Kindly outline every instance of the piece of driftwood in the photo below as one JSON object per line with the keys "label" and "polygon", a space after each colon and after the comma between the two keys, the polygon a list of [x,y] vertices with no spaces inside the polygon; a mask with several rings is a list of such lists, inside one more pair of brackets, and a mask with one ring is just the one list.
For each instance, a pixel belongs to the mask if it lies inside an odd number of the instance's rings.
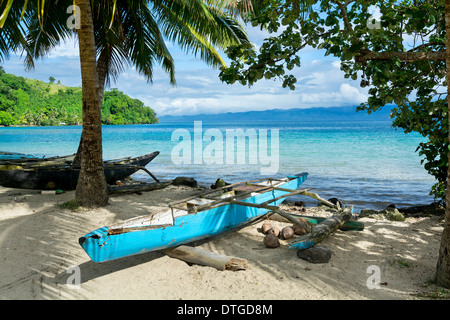
{"label": "piece of driftwood", "polygon": [[213,267],[221,271],[228,270],[232,271],[245,270],[248,268],[248,263],[246,259],[244,259],[222,255],[206,250],[200,248],[182,245],[177,247],[168,249],[162,251],[170,257],[182,260],[186,262],[201,265]]}
{"label": "piece of driftwood", "polygon": [[352,215],[350,210],[343,210],[331,217],[326,219],[315,226],[312,232],[300,236],[288,244],[289,248],[300,249],[307,249],[319,243],[343,225],[350,219]]}
{"label": "piece of driftwood", "polygon": [[[341,226],[338,228],[342,231],[360,231],[364,230],[364,223],[358,221],[354,221],[348,220]],[[324,217],[317,217],[311,216],[297,215],[293,215],[304,218],[307,222],[313,224],[317,224],[321,223],[327,219],[329,218]]]}
{"label": "piece of driftwood", "polygon": [[316,193],[305,191],[305,192],[301,194],[311,197],[315,199],[332,208],[338,209],[339,210],[341,209],[339,205],[336,205],[329,201],[322,198]]}
{"label": "piece of driftwood", "polygon": [[[348,220],[339,229],[342,231],[360,231],[364,230],[364,223],[359,221]],[[290,215],[294,217],[301,218],[305,219],[309,224],[317,225],[327,219],[327,217],[322,217],[303,215],[291,213],[287,213]],[[280,216],[274,215],[270,216],[272,220],[280,221],[282,222],[287,220],[284,217]]]}
{"label": "piece of driftwood", "polygon": [[150,191],[164,188],[171,184],[171,180],[166,182],[142,183],[137,184],[123,185],[118,185],[108,186],[108,194],[122,194],[139,192]]}

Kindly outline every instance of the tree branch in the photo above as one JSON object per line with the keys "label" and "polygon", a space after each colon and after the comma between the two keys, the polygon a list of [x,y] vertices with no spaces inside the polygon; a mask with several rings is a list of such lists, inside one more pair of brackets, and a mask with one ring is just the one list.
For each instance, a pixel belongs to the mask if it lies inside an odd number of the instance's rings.
{"label": "tree branch", "polygon": [[441,46],[445,46],[445,44],[444,43],[436,42],[436,41],[434,42],[424,43],[407,51],[410,52],[414,52],[416,50],[424,48],[429,46],[433,46],[437,45]]}
{"label": "tree branch", "polygon": [[390,60],[394,58],[398,58],[403,62],[413,62],[431,60],[438,60],[445,61],[446,57],[445,51],[429,52],[373,52],[369,51],[355,57],[355,61],[362,63],[373,60],[381,61],[385,61]]}
{"label": "tree branch", "polygon": [[250,66],[247,71],[248,71],[262,67],[266,65],[267,64],[274,64],[281,61],[291,57],[297,53],[299,51],[304,48],[307,44],[306,41],[304,44],[295,49],[287,55],[287,57],[275,59],[267,60],[269,61],[264,61],[255,65]]}
{"label": "tree branch", "polygon": [[[364,63],[368,61],[374,60],[383,61],[390,60],[393,58],[397,58],[404,62],[412,62],[430,60],[438,60],[445,61],[446,57],[445,55],[445,51],[429,52],[382,52],[376,53],[366,49],[362,49],[361,54],[355,57],[356,62]],[[354,31],[348,17],[347,10],[347,6],[355,0],[349,0],[345,2],[342,2],[338,0],[332,0],[340,9],[344,24],[345,28],[345,32],[350,33],[354,33]],[[434,45],[438,45],[441,43],[431,42],[430,43],[421,45],[415,48],[414,50],[421,49],[427,46]],[[354,38],[355,42],[360,42],[361,40],[355,37]]]}
{"label": "tree branch", "polygon": [[341,12],[345,27],[346,28],[348,32],[353,33],[354,31],[352,27],[348,17],[346,7],[349,6],[347,5],[353,1],[348,1],[345,3],[343,3],[339,1],[331,1],[333,2],[339,6]]}

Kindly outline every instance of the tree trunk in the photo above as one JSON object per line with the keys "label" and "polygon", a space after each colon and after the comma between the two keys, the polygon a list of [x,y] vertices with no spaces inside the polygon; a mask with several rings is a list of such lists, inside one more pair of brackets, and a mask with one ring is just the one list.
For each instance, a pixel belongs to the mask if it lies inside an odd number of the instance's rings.
{"label": "tree trunk", "polygon": [[[106,81],[106,77],[108,70],[109,59],[110,59],[108,54],[104,54],[104,51],[100,56],[97,62],[97,71],[99,82],[99,98],[101,102],[100,103],[100,114],[101,112],[101,107],[103,99],[105,83]],[[81,163],[81,157],[83,141],[84,139],[82,134],[80,138],[80,140],[76,155],[73,161],[74,166],[75,165],[80,165]]]}
{"label": "tree trunk", "polygon": [[78,30],[82,84],[82,94],[83,98],[82,107],[82,115],[83,123],[82,134],[83,140],[81,158],[81,169],[75,193],[76,198],[81,205],[87,207],[97,207],[107,205],[108,199],[107,186],[103,169],[102,146],[101,110],[100,89],[98,75],[96,65],[96,55],[93,23],[90,4],[90,0],[85,0],[76,2],[80,9],[81,24]]}
{"label": "tree trunk", "polygon": [[[441,287],[450,288],[450,165],[447,172],[446,208],[445,211],[445,220],[443,233],[440,246],[439,255],[436,271],[436,284]],[[446,46],[447,88],[447,98],[448,106],[450,106],[450,0],[446,0],[445,3],[446,36]],[[450,120],[450,111],[448,114]],[[450,137],[450,129],[449,131],[449,139]],[[450,160],[450,152],[449,154],[449,162]]]}

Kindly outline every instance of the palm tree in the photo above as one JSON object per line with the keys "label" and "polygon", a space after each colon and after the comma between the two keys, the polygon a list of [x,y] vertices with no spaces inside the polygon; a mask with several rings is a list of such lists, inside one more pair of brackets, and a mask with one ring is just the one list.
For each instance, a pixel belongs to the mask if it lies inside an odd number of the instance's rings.
{"label": "palm tree", "polygon": [[81,153],[81,168],[76,190],[76,198],[82,206],[89,207],[95,207],[107,205],[108,197],[107,186],[104,174],[103,166],[102,143],[101,112],[100,86],[98,77],[95,45],[94,26],[92,18],[91,5],[90,0],[80,0],[76,2],[80,9],[80,27],[77,31],[78,37],[80,56],[80,61],[82,80],[82,122],[83,120],[82,133],[83,141]]}
{"label": "palm tree", "polygon": [[[223,11],[224,5],[218,2],[215,7],[200,0],[186,1],[181,0],[169,1],[155,0],[148,4],[144,1],[115,1],[113,6],[110,1],[99,2],[91,9],[89,0],[77,2],[82,18],[80,30],[76,30],[79,38],[83,93],[83,125],[81,149],[81,170],[75,198],[84,206],[102,206],[107,203],[107,195],[102,166],[101,127],[101,99],[105,81],[118,75],[126,62],[136,65],[138,71],[145,75],[151,81],[154,60],[159,61],[170,75],[171,82],[175,83],[173,61],[165,45],[162,34],[172,41],[195,54],[200,53],[200,57],[211,65],[216,66],[224,63],[214,46],[221,48],[247,40],[245,33],[239,24]],[[52,19],[44,19],[40,0],[35,8],[39,19],[32,19],[33,15],[27,14],[26,25],[34,31],[29,33],[28,42],[24,47],[28,49],[27,63],[31,66],[34,58],[41,56],[67,35],[67,30],[61,30],[61,15],[52,15]],[[45,12],[53,11],[58,5],[59,10],[73,2],[58,1],[49,9],[47,0]],[[23,44],[22,37],[17,37],[19,44]],[[16,10],[10,11],[18,14],[17,6],[13,6]]]}
{"label": "palm tree", "polygon": [[[107,188],[103,170],[100,112],[101,104],[99,93],[99,84],[96,66],[96,58],[95,41],[90,0],[81,0],[76,2],[80,10],[80,28],[77,33],[79,40],[83,103],[82,102],[83,126],[82,132],[84,143],[82,153],[80,177],[77,186],[76,197],[82,205],[89,207],[105,205],[108,201]],[[2,1],[0,20],[1,34],[0,48],[1,58],[5,58],[10,51],[17,51],[21,48],[29,49],[26,40],[30,30],[38,24],[40,30],[40,34],[45,41],[47,48],[57,45],[62,37],[66,36],[69,31],[61,18],[68,7],[68,2],[60,1],[20,1],[9,0],[6,2]]]}
{"label": "palm tree", "polygon": [[[217,10],[210,8],[201,1],[192,1],[189,5],[184,1],[172,1],[169,6],[165,3],[157,1],[152,2],[152,11],[147,4],[140,1],[117,2],[115,6],[99,5],[95,8],[94,17],[94,26],[96,26],[97,66],[100,87],[99,94],[101,100],[105,83],[111,77],[116,77],[124,67],[123,62],[132,64],[151,81],[153,73],[153,60],[159,61],[170,75],[171,82],[175,83],[173,60],[165,45],[162,33],[171,40],[177,42],[184,48],[200,53],[201,58],[210,64],[216,66],[225,64],[213,45],[219,45],[223,48],[230,44],[234,44],[247,40],[245,33],[239,24]],[[90,186],[80,184],[80,179],[77,188],[77,199],[84,205],[90,205],[100,196],[89,193],[80,194],[78,190],[89,190]],[[82,152],[82,160],[86,155],[85,150],[91,148],[85,145],[91,143],[85,139],[83,131],[80,143]],[[112,15],[113,23],[106,25]],[[93,200],[88,202],[84,200],[89,197]]]}

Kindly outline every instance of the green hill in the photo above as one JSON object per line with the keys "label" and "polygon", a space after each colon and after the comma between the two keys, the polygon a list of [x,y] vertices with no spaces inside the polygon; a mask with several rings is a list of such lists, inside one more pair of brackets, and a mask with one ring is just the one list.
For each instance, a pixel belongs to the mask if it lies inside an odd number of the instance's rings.
{"label": "green hill", "polygon": [[[42,81],[29,79],[4,72],[0,66],[0,125],[36,125],[40,126],[55,125],[76,125],[82,122],[82,92],[80,87],[69,87],[54,83],[54,78],[49,84]],[[158,122],[155,111],[137,99],[133,99],[116,89],[105,91],[102,107],[102,124],[149,124]]]}

